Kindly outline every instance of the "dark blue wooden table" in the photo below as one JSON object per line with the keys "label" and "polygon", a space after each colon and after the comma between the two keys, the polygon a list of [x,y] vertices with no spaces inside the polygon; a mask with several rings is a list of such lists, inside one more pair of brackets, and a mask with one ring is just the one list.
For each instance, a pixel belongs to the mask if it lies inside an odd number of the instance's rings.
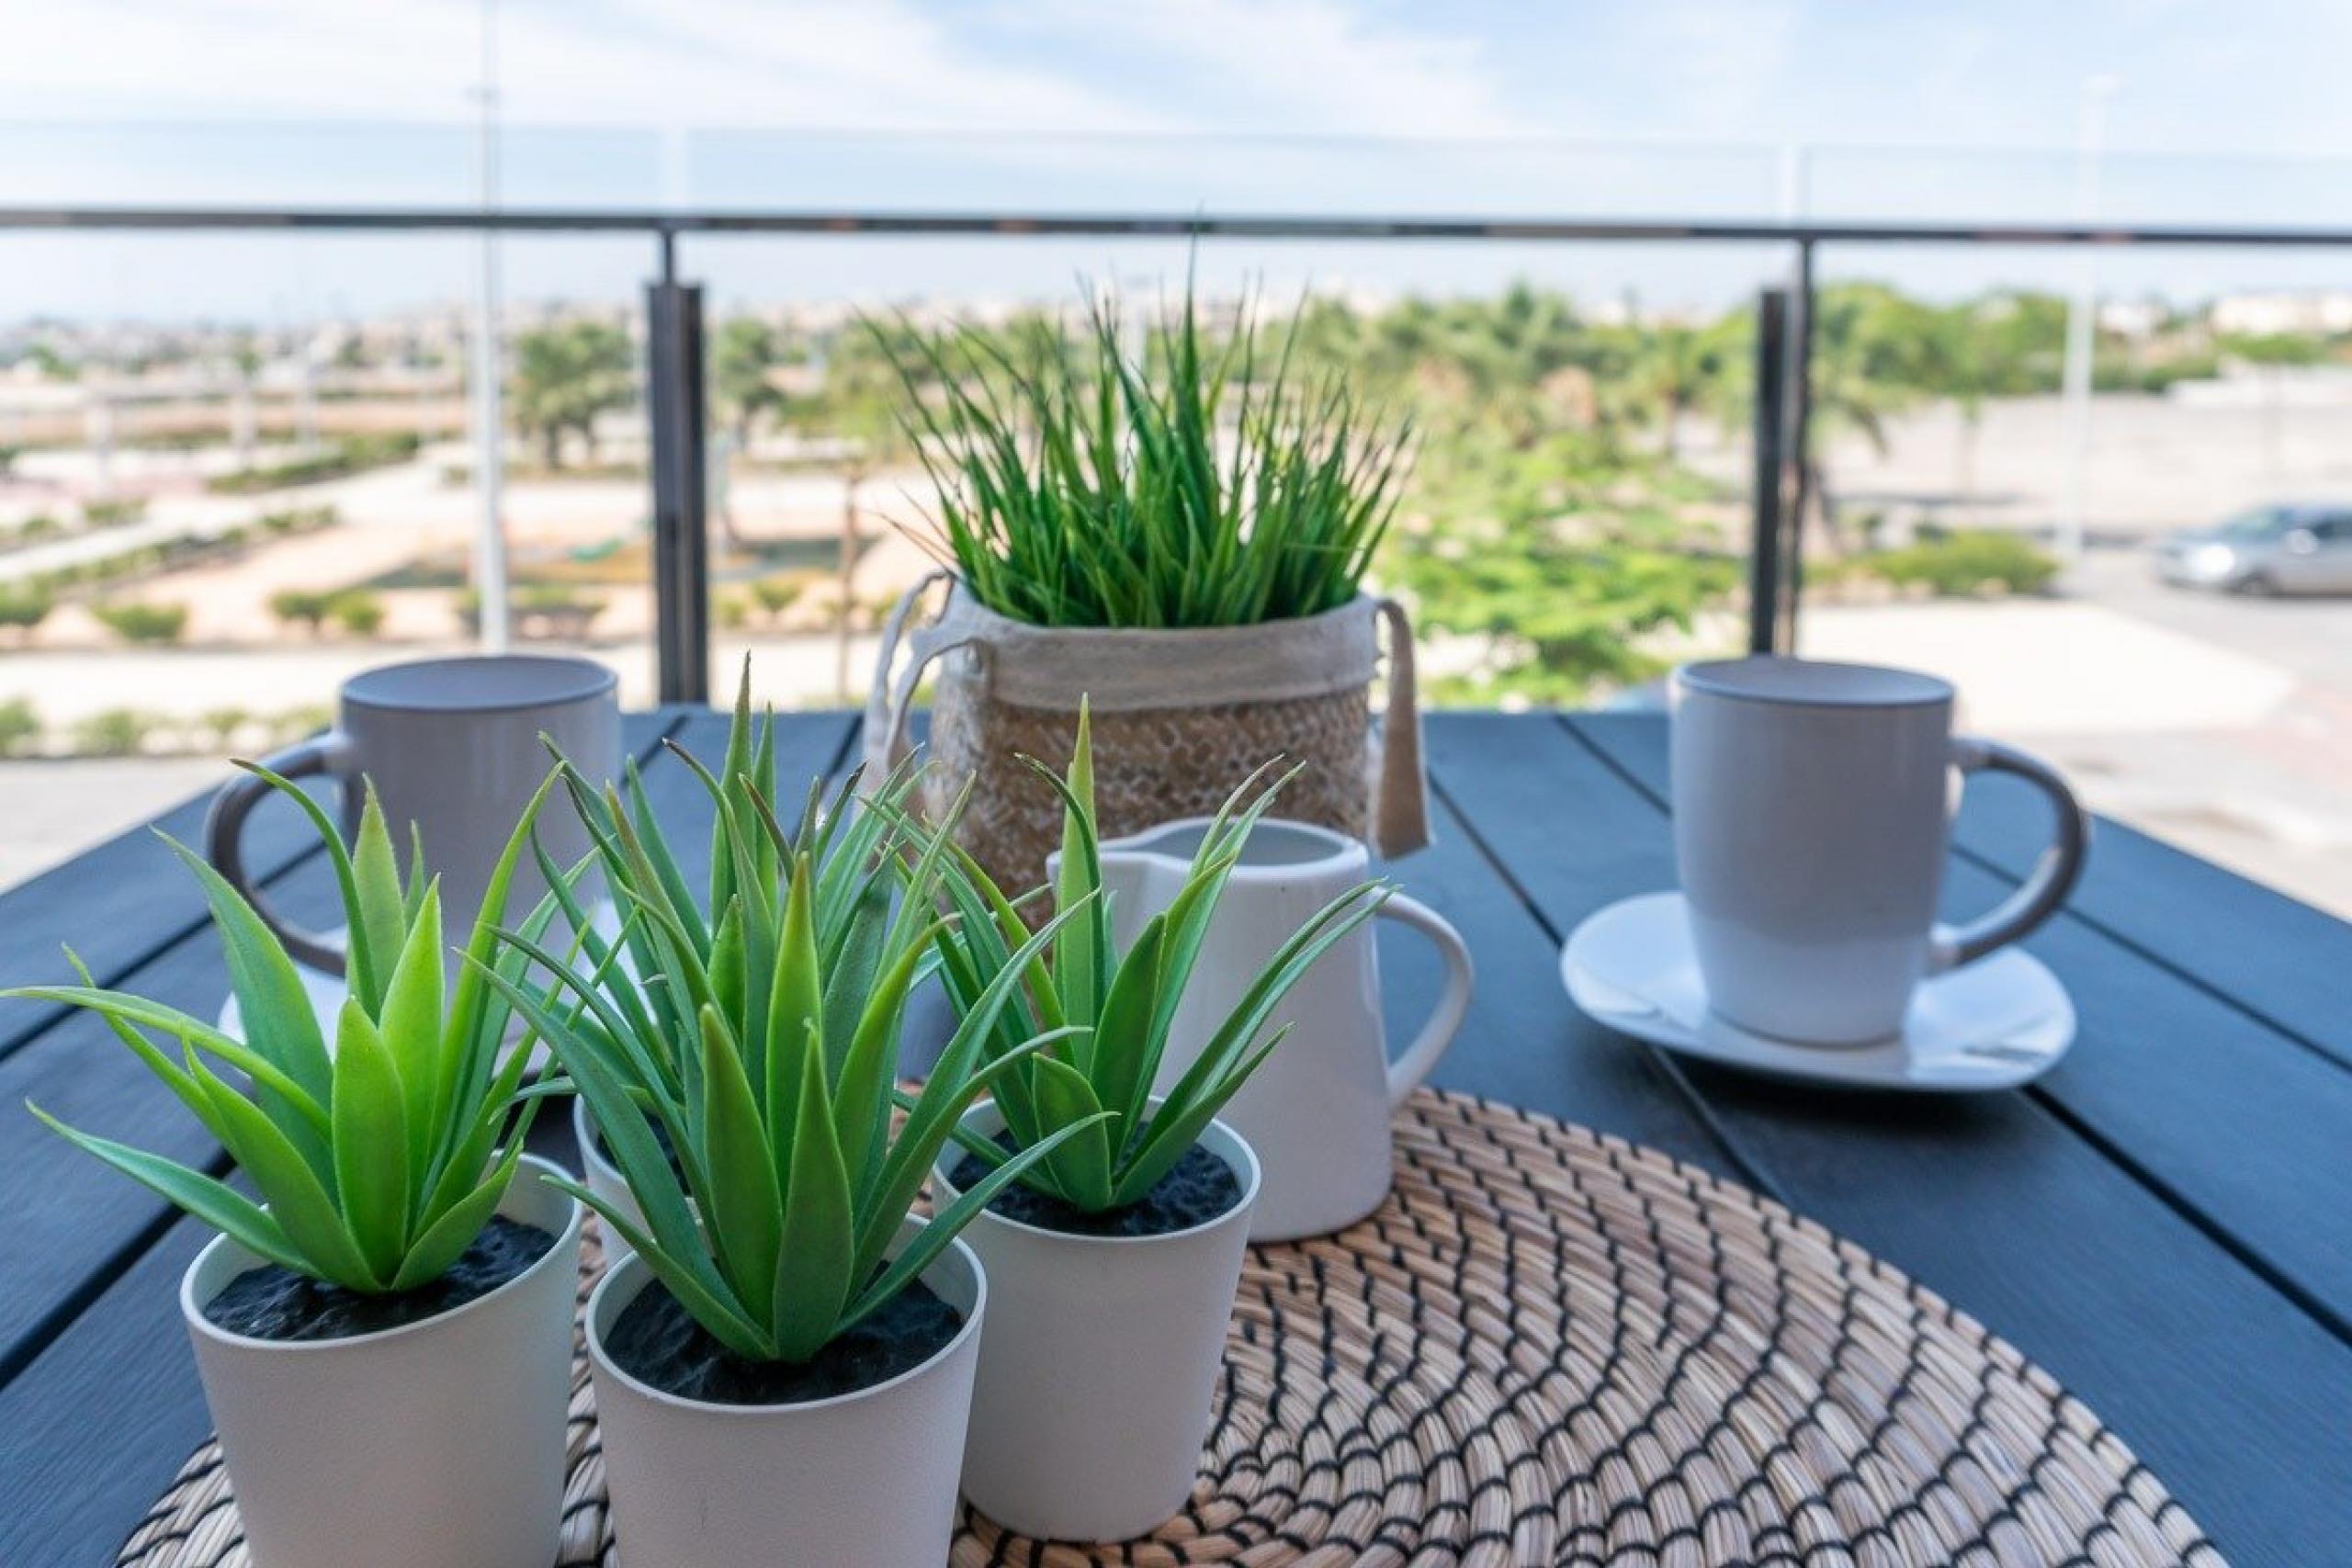
{"label": "dark blue wooden table", "polygon": [[[1842,1232],[1987,1323],[2062,1380],[2135,1450],[2234,1562],[2352,1562],[2352,928],[2125,829],[2104,824],[2074,908],[2029,942],[2073,991],[2082,1034],[2070,1058],[2032,1089],[1962,1100],[1903,1100],[1777,1087],[1682,1063],[1592,1023],[1568,1004],[1556,979],[1557,947],[1580,919],[1616,898],[1671,885],[1663,722],[1654,717],[1449,715],[1428,726],[1439,843],[1392,869],[1407,887],[1461,927],[1479,965],[1479,996],[1437,1079],[1649,1144],[1759,1190]],[[107,1562],[208,1426],[175,1299],[177,1277],[205,1235],[40,1128],[17,1108],[28,1096],[77,1125],[219,1169],[220,1151],[95,1020],[24,1003],[0,1010],[0,1563],[11,1568]],[[195,886],[140,829],[0,897],[0,979],[63,978],[59,942],[73,942],[102,979],[206,1013],[223,997],[225,974]],[[2021,876],[2045,839],[2041,806],[1996,778],[1972,786],[1948,880],[1954,911],[1980,910]],[[250,855],[282,904],[315,919],[333,898],[326,866],[289,810],[257,824]],[[662,811],[695,812],[700,790],[658,743],[666,736],[715,753],[722,721],[674,710],[632,718],[629,734]],[[786,720],[785,776],[838,771],[854,755],[854,718],[813,714]],[[1438,976],[1418,943],[1389,953],[1391,1006],[1417,1017]],[[192,840],[201,801],[168,812],[161,825]]]}

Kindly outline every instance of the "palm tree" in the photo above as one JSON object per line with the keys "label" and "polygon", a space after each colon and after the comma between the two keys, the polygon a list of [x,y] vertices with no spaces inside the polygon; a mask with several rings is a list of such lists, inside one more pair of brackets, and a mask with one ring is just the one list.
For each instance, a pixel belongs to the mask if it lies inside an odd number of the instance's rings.
{"label": "palm tree", "polygon": [[1717,396],[1733,356],[1728,334],[1720,322],[1704,328],[1676,321],[1656,325],[1641,334],[1630,378],[1633,389],[1659,429],[1661,455],[1670,463],[1678,459],[1679,425],[1685,415],[1710,403]]}
{"label": "palm tree", "polygon": [[1936,384],[1937,330],[1931,307],[1908,299],[1882,283],[1849,283],[1826,287],[1815,293],[1811,359],[1810,442],[1797,459],[1803,466],[1814,534],[1834,553],[1846,554],[1852,542],[1843,537],[1821,452],[1840,434],[1860,436],[1882,457],[1888,450],[1886,422]]}
{"label": "palm tree", "polygon": [[837,560],[837,692],[843,702],[851,698],[851,650],[856,570],[861,543],[859,529],[862,487],[871,476],[907,451],[907,438],[900,416],[903,393],[888,349],[908,347],[902,338],[913,331],[903,323],[865,322],[862,330],[840,333],[828,346],[819,387],[805,415],[808,423],[834,438],[838,445],[837,467],[843,485],[840,544]]}
{"label": "palm tree", "polygon": [[712,342],[710,380],[718,412],[736,438],[739,450],[747,446],[759,419],[782,413],[786,396],[773,374],[781,366],[798,363],[805,355],[782,330],[755,317],[735,317],[721,324]]}
{"label": "palm tree", "polygon": [[[729,319],[720,326],[712,342],[709,379],[718,414],[726,425],[729,441],[718,457],[722,467],[732,455],[747,451],[759,420],[782,414],[789,400],[774,375],[779,366],[799,362],[805,353],[777,327],[752,316]],[[743,548],[731,502],[731,486],[720,483],[718,518],[724,540],[731,550]]]}
{"label": "palm tree", "polygon": [[605,321],[580,320],[530,331],[517,338],[511,399],[514,423],[521,432],[540,441],[544,462],[550,470],[561,467],[563,436],[575,433],[592,463],[595,453],[595,420],[606,412],[628,406],[634,398],[635,355],[628,335]]}

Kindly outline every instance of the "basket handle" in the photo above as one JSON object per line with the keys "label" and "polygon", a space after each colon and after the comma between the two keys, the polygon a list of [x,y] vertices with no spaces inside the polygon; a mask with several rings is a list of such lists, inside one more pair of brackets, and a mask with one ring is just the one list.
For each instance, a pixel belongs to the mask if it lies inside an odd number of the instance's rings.
{"label": "basket handle", "polygon": [[[938,619],[910,630],[908,624],[932,587],[942,581],[954,582],[952,572],[934,568],[901,594],[883,627],[863,728],[865,773],[869,784],[876,784],[903,761],[909,750],[905,733],[909,708],[924,671],[940,655],[973,640],[954,612],[954,588]],[[902,636],[910,654],[904,670],[894,682],[891,671]]]}
{"label": "basket handle", "polygon": [[1381,756],[1374,786],[1372,818],[1374,845],[1384,858],[1393,858],[1427,846],[1430,841],[1420,721],[1418,707],[1412,627],[1406,608],[1394,598],[1381,597],[1374,601],[1375,615],[1387,626],[1389,650],[1388,695],[1383,721]]}

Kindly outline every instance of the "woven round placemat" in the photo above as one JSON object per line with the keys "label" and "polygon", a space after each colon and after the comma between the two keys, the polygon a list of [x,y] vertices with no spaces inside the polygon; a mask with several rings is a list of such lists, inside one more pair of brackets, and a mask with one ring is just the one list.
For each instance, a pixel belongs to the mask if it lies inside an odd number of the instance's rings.
{"label": "woven round placemat", "polygon": [[[1188,1564],[2220,1564],[2188,1513],[2093,1414],[2005,1342],[1866,1252],[1770,1201],[1654,1152],[1503,1106],[1423,1090],[1398,1117],[1396,1190],[1374,1216],[1336,1237],[1250,1250],[1202,1472],[1188,1510],[1148,1540],[1100,1548],[1028,1542],[968,1512],[952,1550],[954,1565]],[[206,1444],[130,1540],[117,1561],[142,1568],[242,1568],[246,1561],[217,1446]],[[616,1568],[584,1359],[577,1367],[562,1568]]]}

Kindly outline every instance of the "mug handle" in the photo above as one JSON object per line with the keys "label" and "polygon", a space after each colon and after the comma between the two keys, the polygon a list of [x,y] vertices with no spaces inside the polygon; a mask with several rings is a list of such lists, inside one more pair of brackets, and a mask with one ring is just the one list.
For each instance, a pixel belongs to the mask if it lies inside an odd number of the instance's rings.
{"label": "mug handle", "polygon": [[[208,814],[205,829],[205,856],[233,888],[251,904],[263,922],[299,962],[337,976],[345,973],[345,953],[321,934],[291,924],[277,914],[248,875],[242,858],[242,831],[254,807],[275,791],[266,780],[242,770],[220,790]],[[352,753],[346,737],[332,731],[287,749],[264,760],[263,765],[289,780],[314,774],[345,773]]]}
{"label": "mug handle", "polygon": [[1472,961],[1465,943],[1451,924],[1423,904],[1399,894],[1392,894],[1377,909],[1379,918],[1393,919],[1432,940],[1447,970],[1446,986],[1432,1014],[1411,1044],[1387,1069],[1391,1109],[1398,1107],[1429,1075],[1453,1042],[1465,1016],[1471,998],[1474,976]]}
{"label": "mug handle", "polygon": [[1931,933],[1927,970],[1937,974],[1972,961],[2029,934],[2061,908],[2080,877],[2086,862],[2091,830],[2089,818],[2058,773],[2038,758],[2000,743],[1977,737],[1958,736],[1951,741],[1951,762],[1964,774],[1984,772],[2006,773],[2025,780],[2049,798],[2055,818],[2054,838],[2023,884],[1991,912],[1959,927],[1938,924]]}

